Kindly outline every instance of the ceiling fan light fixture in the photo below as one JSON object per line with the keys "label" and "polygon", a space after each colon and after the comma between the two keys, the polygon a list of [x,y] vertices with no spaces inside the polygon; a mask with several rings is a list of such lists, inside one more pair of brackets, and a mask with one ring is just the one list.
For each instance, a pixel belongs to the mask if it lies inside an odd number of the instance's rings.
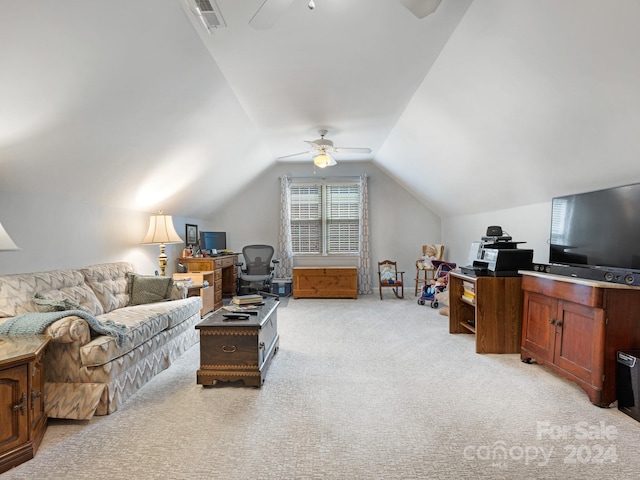
{"label": "ceiling fan light fixture", "polygon": [[322,168],[326,168],[324,167],[335,165],[337,162],[329,155],[325,152],[321,152],[321,153],[315,156],[313,160],[314,163],[317,167]]}

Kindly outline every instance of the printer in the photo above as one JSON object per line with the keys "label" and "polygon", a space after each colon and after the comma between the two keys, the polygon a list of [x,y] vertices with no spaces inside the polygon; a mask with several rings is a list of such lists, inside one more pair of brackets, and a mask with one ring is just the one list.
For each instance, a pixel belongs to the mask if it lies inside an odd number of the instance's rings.
{"label": "printer", "polygon": [[533,266],[533,250],[517,248],[518,244],[526,242],[513,242],[511,237],[503,234],[500,227],[489,227],[487,236],[482,237],[482,241],[472,242],[467,267],[460,267],[463,273],[476,276],[487,276],[502,277],[519,276],[518,270],[531,270]]}

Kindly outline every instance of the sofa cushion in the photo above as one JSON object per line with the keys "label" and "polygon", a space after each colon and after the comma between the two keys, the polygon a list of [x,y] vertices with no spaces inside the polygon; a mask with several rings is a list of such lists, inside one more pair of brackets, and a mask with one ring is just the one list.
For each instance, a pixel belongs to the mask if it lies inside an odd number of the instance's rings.
{"label": "sofa cushion", "polygon": [[122,346],[118,347],[113,337],[99,336],[80,348],[81,362],[83,366],[99,366],[128,353],[160,332],[178,325],[199,312],[202,305],[200,297],[191,297],[186,299],[124,307],[99,316],[98,319],[102,321],[112,320],[113,322],[127,326],[126,338]]}
{"label": "sofa cushion", "polygon": [[157,276],[147,276],[130,273],[127,276],[128,280],[129,302],[130,306],[159,302],[169,299],[173,285],[173,281],[171,277]]}
{"label": "sofa cushion", "polygon": [[83,274],[78,270],[55,270],[51,271],[25,274],[0,275],[0,317],[12,317],[24,313],[38,311],[35,302],[36,293],[40,294],[41,298],[61,302],[67,300],[79,305],[85,310],[94,315],[98,315],[104,313],[101,303],[85,282]]}
{"label": "sofa cushion", "polygon": [[105,313],[127,306],[129,299],[127,288],[127,274],[135,271],[133,265],[127,262],[115,262],[111,263],[97,264],[81,269],[87,284],[94,292],[101,303]]}

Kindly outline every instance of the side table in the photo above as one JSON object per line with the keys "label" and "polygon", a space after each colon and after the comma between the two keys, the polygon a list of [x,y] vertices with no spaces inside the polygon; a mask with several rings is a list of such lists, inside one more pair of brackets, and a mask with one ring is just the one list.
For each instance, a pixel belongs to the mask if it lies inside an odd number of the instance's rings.
{"label": "side table", "polygon": [[44,383],[43,358],[50,337],[43,335],[14,335],[10,336],[0,336],[0,474],[34,457],[47,428],[47,418],[44,408]]}

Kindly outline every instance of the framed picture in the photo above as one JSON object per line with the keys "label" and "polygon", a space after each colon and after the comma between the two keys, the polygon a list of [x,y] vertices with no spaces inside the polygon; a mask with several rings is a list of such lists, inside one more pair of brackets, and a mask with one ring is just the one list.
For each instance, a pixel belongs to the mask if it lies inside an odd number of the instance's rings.
{"label": "framed picture", "polygon": [[185,242],[187,246],[193,246],[197,245],[198,241],[198,226],[191,224],[185,224]]}

